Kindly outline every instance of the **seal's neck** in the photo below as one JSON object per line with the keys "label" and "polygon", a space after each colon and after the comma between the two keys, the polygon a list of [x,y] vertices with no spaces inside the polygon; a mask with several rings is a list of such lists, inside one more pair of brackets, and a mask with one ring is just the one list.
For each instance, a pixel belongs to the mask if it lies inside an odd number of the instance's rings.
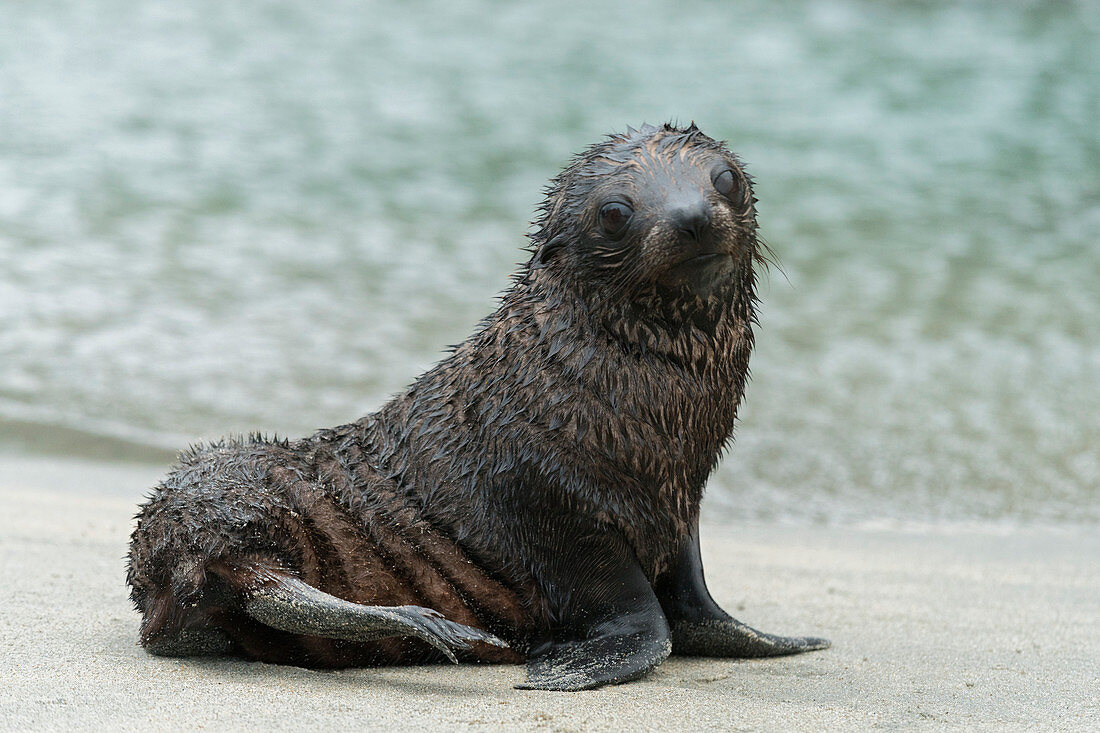
{"label": "seal's neck", "polygon": [[518,279],[516,287],[505,296],[504,301],[525,301],[554,316],[549,327],[555,331],[572,329],[576,338],[579,330],[597,338],[602,336],[626,352],[640,356],[653,355],[693,371],[717,372],[711,367],[720,367],[730,351],[745,343],[751,346],[751,329],[755,321],[755,276],[749,261],[727,282],[703,297],[687,288],[669,289],[656,284],[640,287],[628,293],[603,291],[597,288],[581,287],[545,270],[530,271]]}
{"label": "seal's neck", "polygon": [[[364,423],[366,450],[383,474],[399,482],[424,507],[464,507],[462,516],[481,516],[479,498],[489,494],[501,505],[534,497],[616,526],[633,545],[648,573],[655,574],[696,520],[703,487],[733,429],[752,344],[751,272],[743,290],[719,304],[620,302],[583,299],[557,281],[532,277],[521,279],[503,296],[499,309],[448,357]],[[454,523],[444,510],[431,516]],[[474,536],[457,526],[450,529],[463,536]]]}

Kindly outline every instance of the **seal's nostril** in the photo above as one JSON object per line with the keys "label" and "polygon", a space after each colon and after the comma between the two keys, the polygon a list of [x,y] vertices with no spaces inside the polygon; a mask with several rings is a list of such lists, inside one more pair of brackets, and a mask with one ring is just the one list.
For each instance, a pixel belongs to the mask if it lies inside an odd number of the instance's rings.
{"label": "seal's nostril", "polygon": [[692,224],[679,226],[677,231],[681,234],[691,238],[695,241],[700,240],[700,226],[694,222]]}
{"label": "seal's nostril", "polygon": [[679,207],[670,212],[669,219],[671,224],[680,235],[696,242],[700,241],[706,229],[710,223],[710,214],[705,204]]}

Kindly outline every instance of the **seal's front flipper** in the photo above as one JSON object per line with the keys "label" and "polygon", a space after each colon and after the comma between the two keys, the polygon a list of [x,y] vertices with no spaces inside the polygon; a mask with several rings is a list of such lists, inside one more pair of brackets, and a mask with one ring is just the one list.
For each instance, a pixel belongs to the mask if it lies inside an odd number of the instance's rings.
{"label": "seal's front flipper", "polygon": [[545,562],[540,580],[555,622],[555,637],[552,643],[528,662],[526,681],[516,687],[522,689],[574,691],[629,681],[643,676],[667,658],[671,650],[668,627],[658,601],[629,546],[615,532],[581,532],[559,527],[547,534],[555,543],[548,554],[537,552]]}
{"label": "seal's front flipper", "polygon": [[506,643],[492,634],[448,620],[432,609],[412,605],[391,607],[364,605],[350,602],[324,592],[288,574],[257,566],[230,571],[237,575],[233,583],[245,591],[244,611],[254,619],[270,627],[292,633],[353,641],[370,641],[393,637],[415,637],[429,644],[457,663],[455,652],[466,649],[475,641],[506,647]]}
{"label": "seal's front flipper", "polygon": [[754,658],[789,655],[828,648],[831,644],[827,639],[812,637],[787,637],[770,634],[756,630],[732,618],[721,620],[690,621],[682,619],[671,622],[671,635],[674,652],[679,655],[714,657]]}
{"label": "seal's front flipper", "polygon": [[515,686],[519,689],[531,689],[565,691],[577,691],[630,681],[642,677],[667,658],[671,650],[666,625],[665,629],[650,628],[625,634],[621,630],[593,629],[599,635],[591,639],[555,644],[545,653],[527,663],[527,681]]}
{"label": "seal's front flipper", "polygon": [[750,658],[788,655],[827,648],[831,645],[827,639],[812,637],[784,637],[761,632],[733,618],[720,608],[710,595],[705,583],[699,545],[698,526],[684,544],[667,572],[657,579],[655,589],[670,626],[673,653],[680,655]]}

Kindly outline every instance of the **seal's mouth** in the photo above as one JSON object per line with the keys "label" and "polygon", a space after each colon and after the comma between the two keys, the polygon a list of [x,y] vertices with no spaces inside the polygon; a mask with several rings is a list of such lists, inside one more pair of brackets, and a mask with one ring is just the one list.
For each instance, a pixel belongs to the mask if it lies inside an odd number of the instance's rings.
{"label": "seal's mouth", "polygon": [[701,264],[715,261],[724,258],[728,258],[732,256],[724,252],[714,252],[710,253],[705,253],[688,258],[678,263],[681,265],[693,263]]}
{"label": "seal's mouth", "polygon": [[672,265],[659,277],[658,281],[668,286],[686,286],[702,294],[708,293],[720,283],[725,281],[733,267],[735,259],[731,253],[711,251],[686,257]]}
{"label": "seal's mouth", "polygon": [[732,255],[725,252],[710,252],[692,256],[678,262],[669,269],[679,271],[684,271],[696,269],[705,269],[711,266],[723,264],[732,260]]}

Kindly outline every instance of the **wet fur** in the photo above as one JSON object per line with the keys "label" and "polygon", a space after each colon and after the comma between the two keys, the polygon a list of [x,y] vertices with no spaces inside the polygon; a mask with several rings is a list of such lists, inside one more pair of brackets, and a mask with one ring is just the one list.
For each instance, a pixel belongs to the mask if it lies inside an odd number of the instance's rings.
{"label": "wet fur", "polygon": [[[262,660],[321,667],[429,661],[442,656],[418,640],[341,641],[275,631],[242,613],[241,600],[258,567],[285,572],[338,597],[368,605],[420,605],[436,609],[451,620],[493,632],[511,643],[511,650],[475,643],[466,659],[519,662],[548,642],[562,622],[571,590],[553,582],[547,552],[532,552],[533,545],[573,542],[555,527],[555,517],[582,517],[592,532],[614,531],[626,541],[650,583],[657,584],[696,523],[703,488],[733,430],[753,342],[755,262],[761,261],[750,182],[730,152],[692,127],[682,131],[665,125],[611,137],[582,154],[550,185],[532,241],[532,258],[475,333],[397,398],[357,422],[293,441],[231,440],[189,451],[140,509],[130,549],[128,576],[134,604],[143,615],[142,643],[169,653],[189,633],[220,641],[211,648]],[[674,267],[674,245],[659,224],[641,242],[605,242],[591,235],[593,197],[623,174],[674,173],[717,155],[730,162],[740,179],[742,200],[720,210],[712,225],[739,248],[725,277],[701,291],[660,275]]]}

